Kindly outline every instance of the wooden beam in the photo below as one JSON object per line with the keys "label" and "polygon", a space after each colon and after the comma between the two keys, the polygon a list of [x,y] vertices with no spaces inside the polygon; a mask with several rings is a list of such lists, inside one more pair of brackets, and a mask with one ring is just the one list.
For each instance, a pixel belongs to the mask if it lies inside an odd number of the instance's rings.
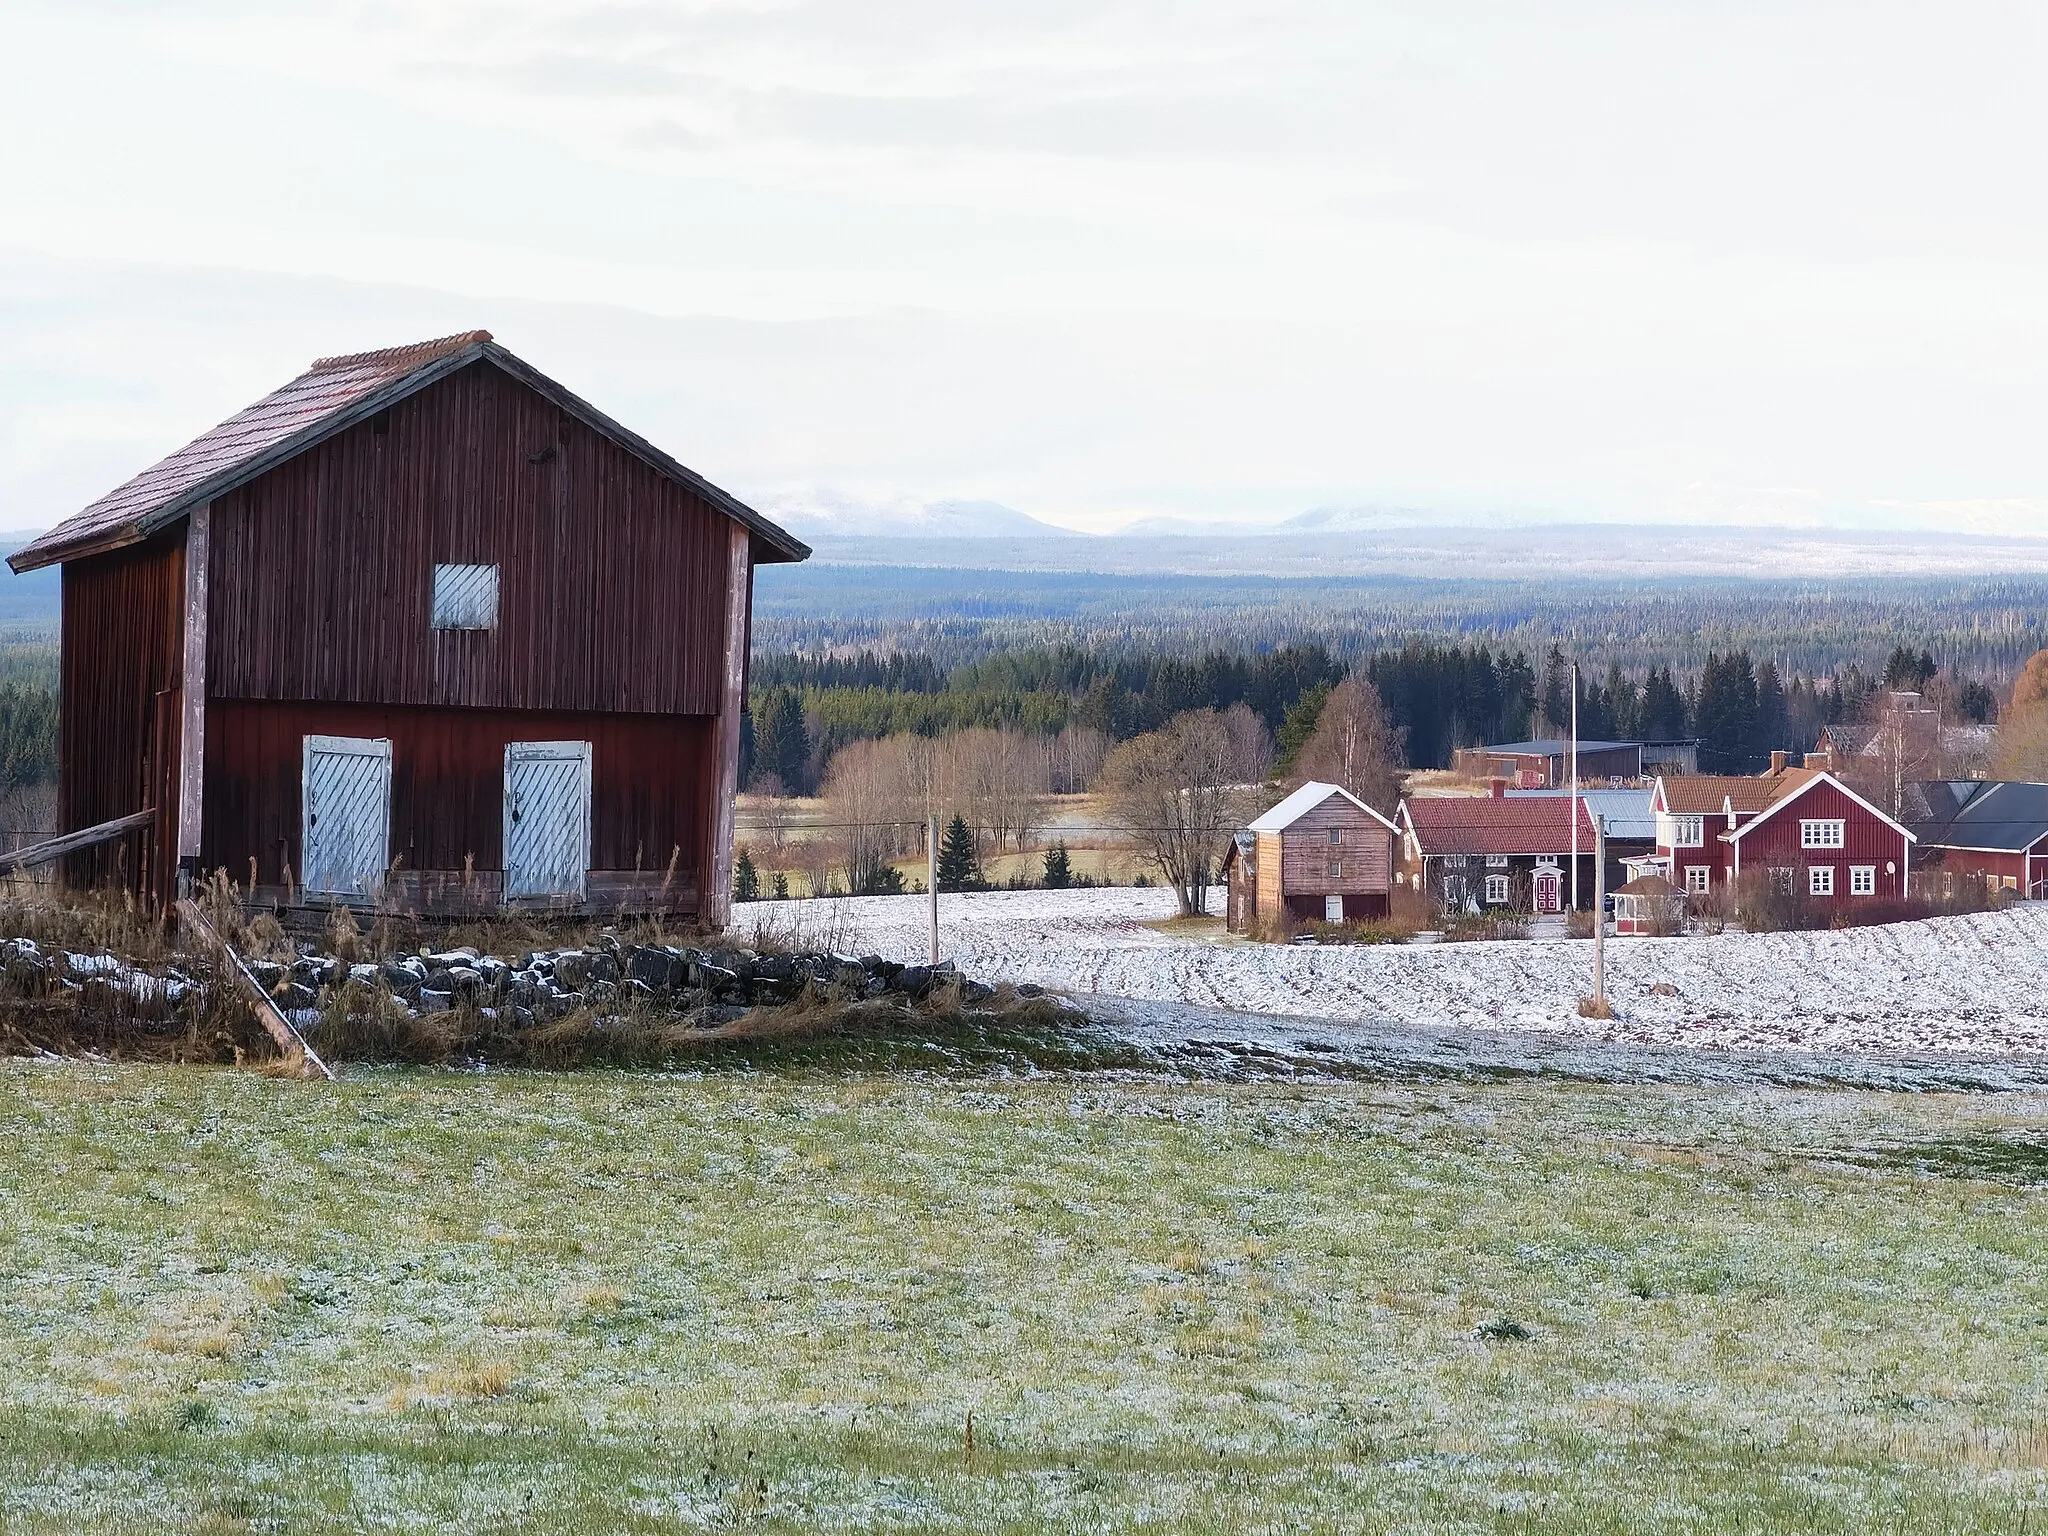
{"label": "wooden beam", "polygon": [[181,736],[175,849],[179,860],[197,859],[201,850],[206,683],[210,503],[200,503],[189,516],[185,555],[184,637],[181,682],[183,713]]}
{"label": "wooden beam", "polygon": [[700,908],[703,923],[713,929],[723,928],[729,920],[732,895],[733,834],[738,772],[741,718],[744,708],[752,576],[751,541],[748,527],[736,521],[729,524],[730,533],[721,702],[717,723],[712,842]]}
{"label": "wooden beam", "polygon": [[0,873],[11,873],[40,866],[67,855],[111,840],[147,826],[154,820],[156,813],[153,808],[140,811],[32,845],[0,856]]}
{"label": "wooden beam", "polygon": [[228,945],[194,901],[181,898],[175,908],[185,925],[240,981],[247,990],[252,1011],[288,1061],[296,1063],[299,1076],[307,1078],[318,1076],[334,1082],[335,1074],[316,1053],[293,1024],[262,988],[239,955]]}

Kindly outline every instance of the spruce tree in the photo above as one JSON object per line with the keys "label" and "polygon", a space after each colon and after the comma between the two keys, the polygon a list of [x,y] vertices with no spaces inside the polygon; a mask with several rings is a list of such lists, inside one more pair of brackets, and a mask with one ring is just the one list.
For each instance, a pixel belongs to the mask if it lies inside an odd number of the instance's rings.
{"label": "spruce tree", "polygon": [[938,864],[939,887],[941,891],[963,891],[978,885],[978,859],[973,835],[962,815],[956,813],[947,827],[941,842]]}
{"label": "spruce tree", "polygon": [[776,871],[773,876],[772,885],[772,893],[774,898],[778,900],[787,900],[789,896],[789,888],[786,874],[781,871]]}
{"label": "spruce tree", "polygon": [[1044,855],[1042,882],[1046,889],[1066,889],[1072,884],[1072,871],[1067,845],[1061,840],[1048,849]]}
{"label": "spruce tree", "polygon": [[739,850],[733,873],[733,897],[736,902],[750,902],[759,898],[759,877],[748,848],[743,845]]}

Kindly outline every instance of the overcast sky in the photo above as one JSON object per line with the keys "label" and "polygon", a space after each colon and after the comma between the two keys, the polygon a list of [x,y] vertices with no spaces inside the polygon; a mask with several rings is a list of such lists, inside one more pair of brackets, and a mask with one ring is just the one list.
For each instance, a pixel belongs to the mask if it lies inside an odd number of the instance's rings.
{"label": "overcast sky", "polygon": [[1098,528],[1138,514],[1267,519],[1330,504],[1557,517],[1876,522],[2027,532],[2048,512],[2048,176],[2048,57],[2041,6],[1273,4],[453,4],[331,5],[10,0],[0,111],[0,527],[48,524],[321,355],[479,326],[738,494],[995,499],[1050,520]]}

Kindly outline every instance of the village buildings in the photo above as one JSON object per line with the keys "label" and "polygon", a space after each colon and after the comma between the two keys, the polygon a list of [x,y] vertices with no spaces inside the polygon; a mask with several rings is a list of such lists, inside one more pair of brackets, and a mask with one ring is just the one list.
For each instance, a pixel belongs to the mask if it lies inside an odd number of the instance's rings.
{"label": "village buildings", "polygon": [[148,827],[83,855],[77,881],[116,879],[160,904],[193,880],[224,870],[249,899],[310,904],[387,902],[407,911],[468,911],[509,905],[666,910],[721,923],[730,895],[731,826],[755,566],[805,558],[806,546],[477,331],[390,350],[327,358],[13,554],[14,570],[63,565],[59,815],[68,831],[147,811]]}

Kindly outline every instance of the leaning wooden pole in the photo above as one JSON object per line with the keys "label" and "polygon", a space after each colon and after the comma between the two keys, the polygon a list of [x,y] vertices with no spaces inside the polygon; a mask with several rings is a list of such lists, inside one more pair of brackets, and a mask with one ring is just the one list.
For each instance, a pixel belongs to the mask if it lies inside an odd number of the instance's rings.
{"label": "leaning wooden pole", "polygon": [[180,920],[237,975],[249,992],[252,1011],[289,1061],[296,1061],[300,1077],[320,1077],[333,1082],[336,1076],[313,1049],[286,1014],[268,996],[238,954],[229,945],[194,901],[188,898],[175,903]]}
{"label": "leaning wooden pole", "polygon": [[940,961],[938,849],[939,832],[937,814],[928,816],[927,839],[927,874],[929,909],[929,965],[936,967]]}

